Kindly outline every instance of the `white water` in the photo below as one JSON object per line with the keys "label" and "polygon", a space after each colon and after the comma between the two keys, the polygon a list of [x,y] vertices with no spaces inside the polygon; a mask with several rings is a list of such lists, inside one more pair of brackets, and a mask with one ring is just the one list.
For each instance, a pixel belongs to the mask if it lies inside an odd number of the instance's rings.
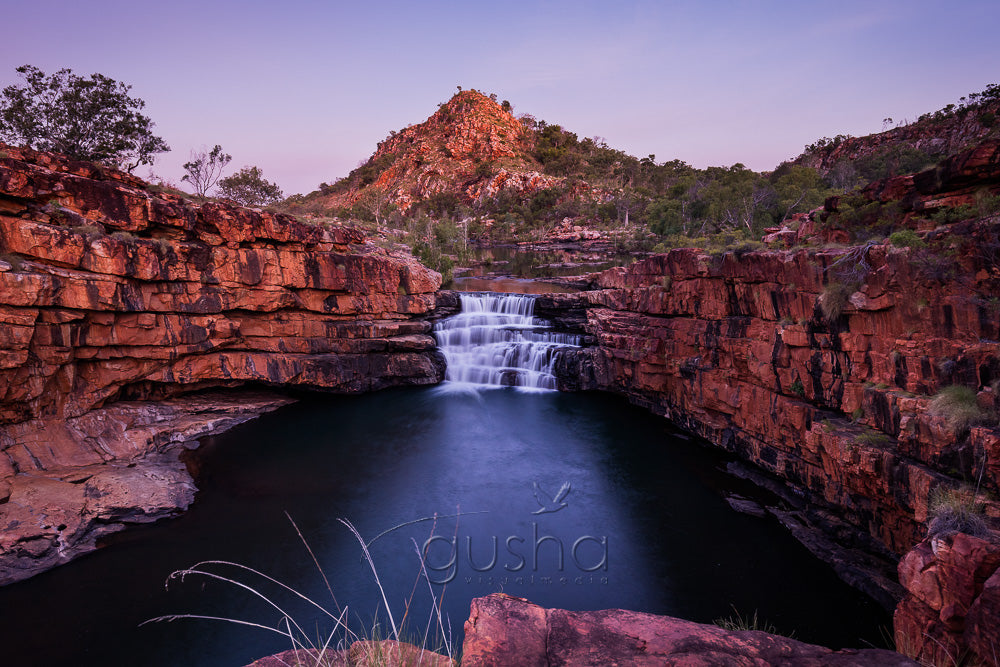
{"label": "white water", "polygon": [[462,309],[460,313],[435,324],[434,336],[447,361],[446,382],[459,383],[466,386],[512,386],[543,390],[556,390],[556,382],[552,369],[561,352],[579,346],[579,336],[546,331],[547,322],[533,316],[535,297],[530,294],[464,293],[460,295]]}

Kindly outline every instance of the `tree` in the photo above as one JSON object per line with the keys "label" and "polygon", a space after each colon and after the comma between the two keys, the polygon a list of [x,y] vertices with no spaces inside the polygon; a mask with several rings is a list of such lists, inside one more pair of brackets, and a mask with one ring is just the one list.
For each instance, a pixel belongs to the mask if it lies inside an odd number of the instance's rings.
{"label": "tree", "polygon": [[34,149],[61,153],[75,159],[102,162],[130,172],[142,164],[152,164],[155,154],[171,150],[163,139],[152,134],[153,122],[139,112],[146,104],[143,100],[129,96],[130,86],[100,74],[94,74],[87,78],[77,76],[69,69],[63,69],[49,76],[34,66],[24,65],[16,70],[26,82],[24,86],[10,85],[0,93],[0,139],[8,143],[27,146]]}
{"label": "tree", "polygon": [[267,181],[263,178],[261,169],[255,165],[251,167],[244,167],[237,173],[218,181],[218,193],[224,198],[230,199],[244,206],[263,206],[276,202],[282,198],[282,192],[278,185]]}
{"label": "tree", "polygon": [[221,176],[222,170],[232,159],[231,155],[222,152],[221,146],[217,144],[209,153],[203,147],[201,151],[191,153],[192,160],[184,164],[183,168],[188,172],[181,180],[190,182],[198,195],[205,196],[210,189],[214,186]]}

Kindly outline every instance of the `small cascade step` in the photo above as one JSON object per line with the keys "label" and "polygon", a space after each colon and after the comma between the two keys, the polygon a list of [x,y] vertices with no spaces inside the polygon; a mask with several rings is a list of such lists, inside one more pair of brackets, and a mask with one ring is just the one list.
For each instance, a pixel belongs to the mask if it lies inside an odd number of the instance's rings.
{"label": "small cascade step", "polygon": [[580,346],[580,336],[548,331],[549,323],[533,315],[535,299],[533,295],[485,293],[465,293],[460,296],[462,311],[438,323],[434,329],[435,338],[447,361],[446,381],[481,386],[512,386],[539,389],[556,390],[556,379],[553,373],[554,364],[562,352]]}

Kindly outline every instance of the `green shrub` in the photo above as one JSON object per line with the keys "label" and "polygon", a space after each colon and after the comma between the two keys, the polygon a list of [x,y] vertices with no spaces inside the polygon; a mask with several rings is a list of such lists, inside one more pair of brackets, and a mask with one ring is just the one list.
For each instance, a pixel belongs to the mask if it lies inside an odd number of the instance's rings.
{"label": "green shrub", "polygon": [[855,438],[856,443],[872,447],[883,447],[891,443],[891,437],[884,433],[876,431],[866,431]]}
{"label": "green shrub", "polygon": [[117,231],[110,234],[111,237],[129,244],[134,244],[136,240],[135,235],[129,232],[125,231]]}
{"label": "green shrub", "polygon": [[99,236],[104,235],[105,231],[103,227],[99,225],[82,225],[73,228],[74,231],[89,237],[90,235]]}
{"label": "green shrub", "polygon": [[889,239],[893,246],[913,248],[917,249],[926,247],[926,242],[915,231],[908,229],[903,229],[890,234]]}
{"label": "green shrub", "polygon": [[969,489],[954,489],[939,486],[932,490],[928,502],[928,537],[944,537],[957,533],[963,533],[977,537],[983,537],[990,531],[985,516],[985,505],[978,501],[977,494]]}
{"label": "green shrub", "polygon": [[981,191],[976,194],[975,201],[975,205],[980,216],[985,217],[1000,212],[1000,194],[996,195],[992,195],[987,191]]}
{"label": "green shrub", "polygon": [[939,224],[950,224],[956,222],[963,221],[975,217],[977,213],[976,208],[972,205],[968,204],[964,204],[956,207],[944,207],[936,211],[930,216],[933,221]]}
{"label": "green shrub", "polygon": [[951,385],[940,390],[931,402],[929,409],[930,415],[945,417],[950,428],[958,433],[963,433],[972,425],[996,419],[996,415],[980,407],[977,401],[976,393],[972,388],[958,385]]}
{"label": "green shrub", "polygon": [[790,390],[795,394],[800,397],[805,397],[805,390],[800,378],[796,378],[790,386]]}

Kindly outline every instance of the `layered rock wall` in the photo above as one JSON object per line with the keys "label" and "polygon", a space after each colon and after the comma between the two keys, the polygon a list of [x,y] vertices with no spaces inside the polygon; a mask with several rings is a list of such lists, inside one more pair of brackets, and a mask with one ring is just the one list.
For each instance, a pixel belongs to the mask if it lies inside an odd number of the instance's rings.
{"label": "layered rock wall", "polygon": [[[682,248],[597,275],[596,290],[544,299],[540,311],[580,327],[594,339],[594,346],[565,357],[560,372],[566,389],[600,389],[615,392],[672,420],[783,480],[786,504],[773,513],[815,552],[833,563],[839,574],[890,606],[906,595],[896,619],[901,648],[919,643],[917,654],[933,657],[934,637],[944,644],[951,657],[986,646],[978,638],[998,631],[991,586],[965,554],[933,558],[909,552],[901,588],[885,568],[924,539],[934,489],[975,488],[994,523],[1000,514],[995,498],[1000,486],[1000,432],[996,421],[1000,372],[1000,272],[994,259],[1000,217],[991,217],[936,231],[952,245],[933,251],[871,243],[852,248],[810,249],[713,255]],[[974,389],[978,418],[967,420],[932,409],[933,396],[950,384]],[[961,572],[967,573],[958,604],[924,599],[928,572]],[[861,549],[877,558],[843,559],[846,551]]]}
{"label": "layered rock wall", "polygon": [[[370,245],[356,229],[302,224],[291,217],[215,201],[198,202],[151,186],[124,173],[29,150],[0,146],[0,529],[0,583],[57,562],[93,544],[90,523],[113,523],[117,509],[89,511],[73,499],[95,473],[77,474],[80,466],[128,464],[163,453],[165,444],[147,433],[172,429],[166,418],[149,420],[141,406],[117,417],[102,408],[127,399],[161,399],[207,388],[264,385],[356,392],[403,384],[430,384],[442,380],[444,362],[422,317],[434,304],[441,277],[406,255],[396,255]],[[152,472],[137,495],[164,492],[173,511],[191,502],[184,494],[168,494]],[[53,520],[38,509],[57,506],[61,497],[81,521]]]}
{"label": "layered rock wall", "polygon": [[431,309],[441,278],[409,257],[396,256],[365,244],[363,235],[355,229],[306,225],[286,216],[214,202],[199,205],[175,195],[155,191],[128,175],[25,150],[5,148],[0,163],[0,272],[0,424],[40,417],[72,417],[114,398],[145,398],[205,386],[256,382],[352,391],[403,383],[436,383],[442,367],[426,323],[413,319]]}
{"label": "layered rock wall", "polygon": [[995,289],[993,277],[963,270],[961,280],[938,282],[925,279],[910,250],[881,245],[865,250],[865,261],[872,268],[859,288],[843,295],[842,310],[833,318],[824,315],[822,302],[834,296],[838,264],[857,261],[848,250],[807,250],[710,256],[695,250],[677,250],[599,275],[599,289],[579,296],[589,305],[586,330],[598,343],[572,362],[583,366],[572,370],[589,386],[620,392],[770,471],[801,491],[816,508],[827,508],[901,555],[922,538],[930,488],[975,477],[985,461],[984,488],[996,489],[1000,474],[1000,441],[995,427],[975,426],[965,433],[949,427],[948,418],[929,413],[930,396],[946,384],[962,384],[984,389],[979,400],[992,404],[996,397],[990,385],[1000,377],[1000,310],[989,300]]}

